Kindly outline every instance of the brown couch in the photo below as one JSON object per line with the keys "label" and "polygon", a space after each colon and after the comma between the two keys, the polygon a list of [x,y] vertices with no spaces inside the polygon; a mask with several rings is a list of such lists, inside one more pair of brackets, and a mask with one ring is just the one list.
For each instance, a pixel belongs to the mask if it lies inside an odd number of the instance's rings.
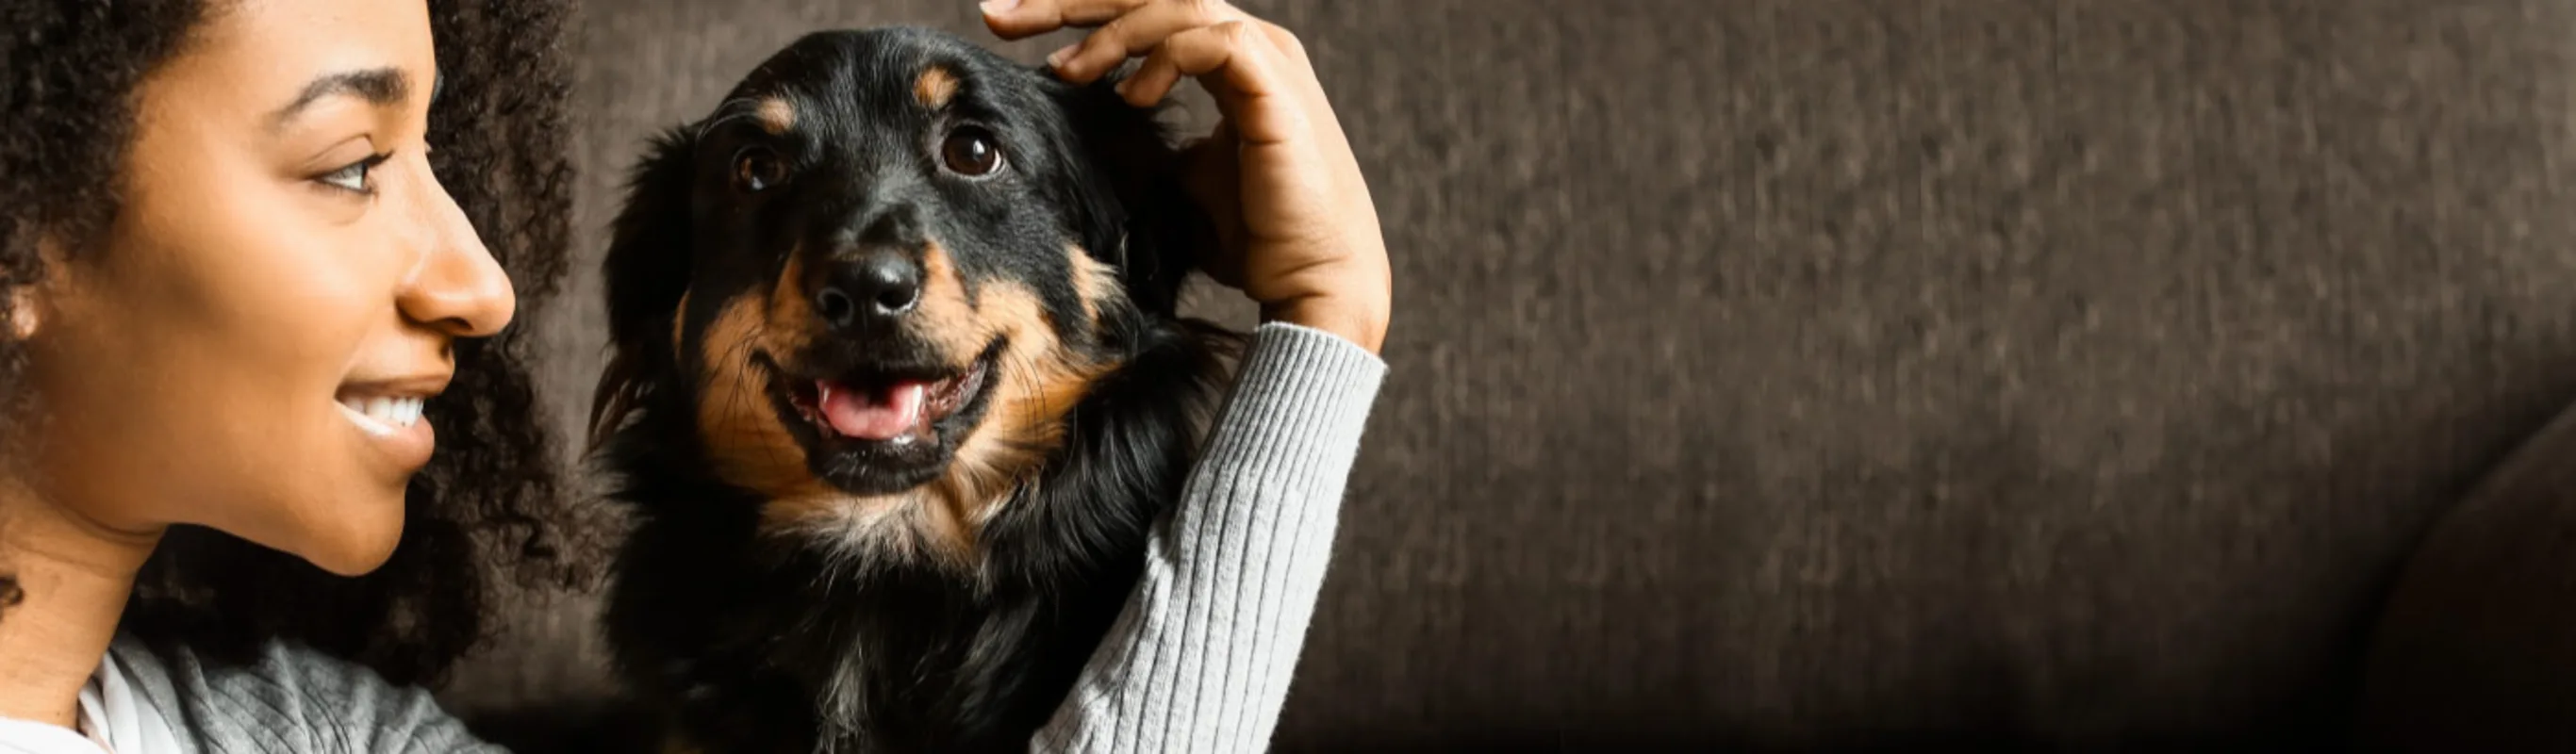
{"label": "brown couch", "polygon": [[[1399,315],[1385,354],[1393,367],[1346,503],[1337,553],[1276,744],[1283,750],[1495,746],[1823,749],[1957,745],[2194,750],[2576,745],[2576,417],[2541,431],[2576,399],[2576,6],[2565,2],[2285,0],[1245,0],[1306,38],[1372,180],[1395,257]],[[968,0],[590,0],[575,39],[584,250],[594,260],[619,175],[649,130],[701,114],[755,61],[807,29],[910,21],[982,34]],[[584,599],[533,602],[522,629],[446,693],[472,710],[598,687]],[[594,263],[586,261],[568,302],[545,323],[564,355],[547,377],[561,417],[577,416],[600,349]],[[1006,46],[1033,61],[1051,44]]]}

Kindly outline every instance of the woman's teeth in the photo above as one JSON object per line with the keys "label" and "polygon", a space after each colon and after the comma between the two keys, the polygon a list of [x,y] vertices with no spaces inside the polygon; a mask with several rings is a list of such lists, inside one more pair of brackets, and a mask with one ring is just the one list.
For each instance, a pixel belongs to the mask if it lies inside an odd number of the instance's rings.
{"label": "woman's teeth", "polygon": [[414,425],[421,417],[425,399],[417,397],[407,398],[376,397],[343,399],[338,405],[352,422],[372,435],[383,436]]}

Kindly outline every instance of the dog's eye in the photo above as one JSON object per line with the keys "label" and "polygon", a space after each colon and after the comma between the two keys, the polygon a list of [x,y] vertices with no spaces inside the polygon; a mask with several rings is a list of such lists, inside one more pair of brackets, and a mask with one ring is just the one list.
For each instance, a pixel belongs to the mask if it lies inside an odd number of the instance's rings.
{"label": "dog's eye", "polygon": [[753,147],[745,150],[736,156],[734,167],[734,179],[737,187],[745,191],[756,192],[778,185],[785,180],[786,168],[784,161],[774,153],[764,148]]}
{"label": "dog's eye", "polygon": [[948,169],[961,175],[972,177],[988,175],[999,170],[1002,165],[1002,154],[992,134],[979,128],[968,127],[959,129],[951,133],[942,145],[942,158]]}

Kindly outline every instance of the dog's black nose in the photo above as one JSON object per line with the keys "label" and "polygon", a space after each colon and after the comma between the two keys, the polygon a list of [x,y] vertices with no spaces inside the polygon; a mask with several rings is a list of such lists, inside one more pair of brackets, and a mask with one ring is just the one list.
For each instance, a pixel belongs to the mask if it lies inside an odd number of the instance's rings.
{"label": "dog's black nose", "polygon": [[860,255],[854,259],[832,263],[813,296],[816,313],[833,327],[848,327],[871,319],[898,317],[912,310],[919,303],[923,274],[920,265],[904,255],[891,250],[877,250]]}

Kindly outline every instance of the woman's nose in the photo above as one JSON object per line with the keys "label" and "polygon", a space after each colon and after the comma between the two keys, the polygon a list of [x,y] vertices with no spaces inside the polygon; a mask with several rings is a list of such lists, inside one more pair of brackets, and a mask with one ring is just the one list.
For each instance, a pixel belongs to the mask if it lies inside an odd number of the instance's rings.
{"label": "woman's nose", "polygon": [[515,294],[510,280],[486,247],[460,207],[429,172],[425,159],[420,170],[425,190],[413,193],[420,198],[421,236],[425,243],[418,269],[405,284],[397,302],[406,317],[455,337],[486,337],[496,334],[509,324],[515,312]]}

